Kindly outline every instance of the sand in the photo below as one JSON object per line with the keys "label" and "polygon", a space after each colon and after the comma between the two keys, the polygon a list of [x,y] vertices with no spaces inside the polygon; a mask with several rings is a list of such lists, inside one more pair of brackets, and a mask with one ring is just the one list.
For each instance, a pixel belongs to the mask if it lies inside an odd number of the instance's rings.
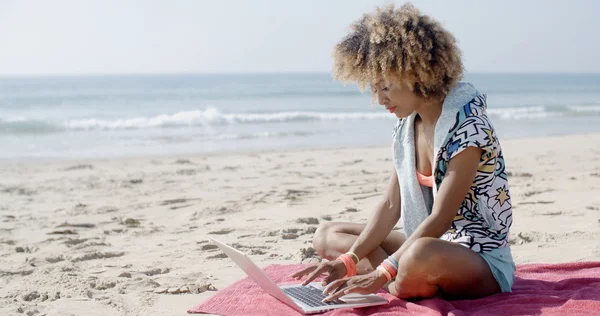
{"label": "sand", "polygon": [[[329,221],[347,221],[364,223],[384,191],[391,171],[391,149],[384,147],[186,156],[170,156],[100,160],[81,160],[0,162],[0,315],[178,315],[245,275],[207,241],[208,236],[214,236],[248,253],[262,266],[272,263],[295,263],[317,260],[311,247],[311,237],[318,224]],[[503,141],[514,206],[514,224],[510,237],[516,263],[543,263],[600,260],[600,135],[585,135]]]}

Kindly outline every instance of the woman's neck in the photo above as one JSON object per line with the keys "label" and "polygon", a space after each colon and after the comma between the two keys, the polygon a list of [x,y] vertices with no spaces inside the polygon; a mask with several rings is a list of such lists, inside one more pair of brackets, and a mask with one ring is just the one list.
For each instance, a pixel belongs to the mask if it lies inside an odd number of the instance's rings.
{"label": "woman's neck", "polygon": [[443,103],[444,99],[441,100],[429,101],[424,102],[421,106],[416,109],[416,111],[425,126],[429,128],[434,128],[442,112]]}

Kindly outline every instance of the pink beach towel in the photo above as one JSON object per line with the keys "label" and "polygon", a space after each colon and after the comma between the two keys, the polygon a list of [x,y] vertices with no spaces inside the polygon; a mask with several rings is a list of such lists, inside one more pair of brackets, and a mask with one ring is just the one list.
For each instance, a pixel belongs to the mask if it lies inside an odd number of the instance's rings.
{"label": "pink beach towel", "polygon": [[[328,312],[322,315],[480,315],[486,316],[497,315],[600,315],[600,262],[543,265],[537,264],[519,265],[512,293],[503,293],[476,300],[447,301],[440,298],[427,299],[413,302],[401,300],[383,291],[377,294],[391,301],[388,305],[359,309],[342,309]],[[301,314],[270,296],[250,279],[245,278],[222,290],[201,304],[188,311],[190,313],[209,313],[223,315],[301,315]],[[270,265],[263,270],[278,284],[295,283],[288,275],[299,269],[301,265]]]}

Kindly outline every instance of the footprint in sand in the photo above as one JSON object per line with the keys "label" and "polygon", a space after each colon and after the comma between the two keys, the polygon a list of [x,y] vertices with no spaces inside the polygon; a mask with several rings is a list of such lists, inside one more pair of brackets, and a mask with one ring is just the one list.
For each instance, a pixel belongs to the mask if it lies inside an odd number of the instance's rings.
{"label": "footprint in sand", "polygon": [[51,235],[70,235],[79,234],[76,231],[72,230],[55,230],[57,231],[53,231],[47,234]]}
{"label": "footprint in sand", "polygon": [[197,171],[194,169],[179,169],[181,170],[177,170],[176,173],[178,175],[187,176],[196,175]]}
{"label": "footprint in sand", "polygon": [[544,204],[552,204],[556,202],[554,201],[533,201],[529,202],[521,202],[517,205],[527,205]]}
{"label": "footprint in sand", "polygon": [[563,212],[562,211],[558,211],[556,212],[551,212],[541,213],[538,215],[545,216],[558,216],[563,214]]}
{"label": "footprint in sand", "polygon": [[263,255],[267,254],[267,250],[271,249],[271,247],[267,246],[251,246],[245,245],[238,243],[233,243],[232,246],[233,247],[239,250],[250,254],[251,255]]}
{"label": "footprint in sand", "polygon": [[47,262],[52,264],[55,263],[60,262],[65,260],[63,256],[61,254],[60,256],[54,257],[49,257],[45,259]]}
{"label": "footprint in sand", "polygon": [[8,271],[4,271],[0,270],[0,276],[12,276],[17,275],[26,276],[30,275],[35,271],[32,269],[30,270],[26,270]]}
{"label": "footprint in sand", "polygon": [[[11,246],[13,246],[17,244],[16,241],[12,240],[2,240],[1,242],[0,240],[0,244],[5,244]],[[49,240],[53,240],[55,239],[51,239]]]}
{"label": "footprint in sand", "polygon": [[94,228],[97,226],[94,224],[87,223],[71,224],[70,224],[66,222],[65,223],[58,225],[57,228],[67,227],[82,228]]}
{"label": "footprint in sand", "polygon": [[113,288],[117,285],[117,282],[111,281],[105,281],[98,283],[92,282],[90,283],[90,287],[93,289],[102,291]]}
{"label": "footprint in sand", "polygon": [[82,170],[89,170],[94,169],[93,165],[85,164],[79,164],[81,165],[76,165],[69,167],[65,168],[64,171]]}
{"label": "footprint in sand", "polygon": [[180,204],[185,203],[191,201],[197,201],[202,199],[196,198],[189,199],[187,198],[180,198],[176,199],[171,199],[162,201],[159,205],[165,206],[164,205]]}
{"label": "footprint in sand", "polygon": [[279,233],[279,231],[277,230],[273,231],[268,232],[264,231],[260,233],[259,234],[260,237],[274,237],[278,235]]}
{"label": "footprint in sand", "polygon": [[[288,234],[293,234],[297,235],[296,238],[299,236],[304,235],[313,234],[315,233],[317,228],[313,226],[305,229],[297,228],[290,228],[282,230],[283,235]],[[287,238],[282,238],[285,239]]]}
{"label": "footprint in sand", "polygon": [[193,165],[194,163],[187,159],[179,159],[175,161],[174,164],[182,165],[186,165],[189,164]]}
{"label": "footprint in sand", "polygon": [[545,190],[538,190],[525,192],[523,195],[526,197],[531,197],[531,196],[553,191],[555,190],[549,189]]}
{"label": "footprint in sand", "polygon": [[97,212],[98,214],[102,214],[116,212],[119,210],[118,208],[110,206],[104,206],[99,208],[98,208]]}
{"label": "footprint in sand", "polygon": [[171,210],[175,210],[185,208],[192,206],[194,205],[192,204],[185,204],[187,205],[174,206],[170,207]]}
{"label": "footprint in sand", "polygon": [[328,215],[324,215],[326,216],[323,216],[320,218],[326,221],[332,221],[332,216]]}
{"label": "footprint in sand", "polygon": [[535,203],[540,204],[552,204],[556,202],[554,201],[538,201]]}
{"label": "footprint in sand", "polygon": [[86,242],[88,240],[87,238],[83,239],[73,239],[69,238],[68,240],[64,241],[64,244],[68,246],[70,246],[80,244]]}
{"label": "footprint in sand", "polygon": [[120,257],[124,255],[126,253],[122,252],[115,253],[113,252],[103,252],[105,253],[99,252],[95,252],[93,253],[89,253],[82,256],[76,257],[72,259],[71,258],[71,262],[76,262],[92,260],[99,259],[105,259],[109,258]]}
{"label": "footprint in sand", "polygon": [[306,228],[303,232],[303,235],[311,235],[315,233],[317,229],[316,227],[310,227]]}
{"label": "footprint in sand", "polygon": [[234,207],[230,207],[222,206],[223,207],[209,208],[205,208],[205,212],[203,212],[207,215],[222,215],[236,213],[240,211],[240,210]]}
{"label": "footprint in sand", "polygon": [[15,250],[18,253],[30,253],[35,252],[40,249],[37,248],[23,247],[16,247]]}
{"label": "footprint in sand", "polygon": [[202,293],[208,291],[218,291],[213,285],[209,283],[204,284],[189,284],[180,286],[166,287],[162,286],[153,290],[154,293],[159,294],[197,294]]}
{"label": "footprint in sand", "polygon": [[292,233],[284,233],[281,238],[284,240],[289,240],[296,239],[300,236],[298,234]]}
{"label": "footprint in sand", "polygon": [[310,191],[302,190],[298,190],[288,189],[284,195],[284,199],[293,201],[297,200],[301,197],[305,196],[310,193]]}
{"label": "footprint in sand", "polygon": [[304,248],[300,249],[301,258],[301,262],[307,259],[312,259],[314,258],[321,259],[317,252],[316,252],[314,248],[310,247],[306,248]]}
{"label": "footprint in sand", "polygon": [[139,184],[143,183],[143,179],[135,178],[137,179],[133,179],[127,180],[127,183],[132,184]]}
{"label": "footprint in sand", "polygon": [[296,220],[296,222],[302,224],[317,225],[319,224],[319,220],[317,218],[311,217],[307,217],[309,218],[300,218]]}
{"label": "footprint in sand", "polygon": [[162,268],[164,269],[158,268],[154,268],[156,269],[153,269],[141,272],[141,273],[146,275],[148,276],[152,276],[161,274],[165,274],[170,272],[170,269],[168,268]]}
{"label": "footprint in sand", "polygon": [[514,172],[507,172],[507,176],[510,177],[518,177],[529,178],[534,176],[530,173],[526,172],[521,173],[517,172],[513,173]]}
{"label": "footprint in sand", "polygon": [[358,159],[356,160],[344,162],[339,166],[346,166],[353,165],[363,162],[363,160],[362,159]]}
{"label": "footprint in sand", "polygon": [[209,234],[216,235],[225,235],[230,233],[234,231],[234,229],[231,229],[226,228],[216,231],[209,232]]}
{"label": "footprint in sand", "polygon": [[515,235],[511,235],[509,239],[509,245],[521,245],[533,242],[555,242],[557,237],[556,234],[553,234],[541,232],[520,232]]}
{"label": "footprint in sand", "polygon": [[141,225],[140,221],[132,218],[127,218],[121,223],[129,228],[135,228],[140,226]]}
{"label": "footprint in sand", "polygon": [[6,187],[1,190],[0,191],[1,192],[13,195],[17,195],[30,196],[36,194],[36,191],[30,190],[26,188],[20,187]]}
{"label": "footprint in sand", "polygon": [[204,245],[203,245],[200,249],[204,251],[210,251],[218,249],[218,246],[217,246],[213,244],[206,244]]}
{"label": "footprint in sand", "polygon": [[215,255],[209,256],[205,259],[222,259],[227,258],[227,255],[223,253],[220,253]]}

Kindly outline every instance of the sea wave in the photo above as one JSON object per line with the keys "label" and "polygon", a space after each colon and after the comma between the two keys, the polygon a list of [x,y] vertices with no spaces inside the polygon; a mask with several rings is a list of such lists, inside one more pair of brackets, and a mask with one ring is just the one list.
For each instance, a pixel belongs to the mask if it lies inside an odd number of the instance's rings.
{"label": "sea wave", "polygon": [[540,119],[563,115],[562,113],[550,111],[547,107],[543,106],[529,106],[527,107],[516,107],[496,108],[488,109],[488,116],[507,120],[512,119]]}
{"label": "sea wave", "polygon": [[[204,110],[184,111],[171,114],[162,114],[154,116],[109,119],[101,118],[93,118],[73,119],[62,121],[48,121],[36,118],[29,118],[21,116],[0,118],[0,133],[22,134],[27,133],[52,133],[64,131],[113,130],[130,130],[159,128],[213,127],[231,125],[254,124],[264,124],[319,121],[354,121],[387,119],[392,121],[395,117],[383,111],[361,112],[305,112],[301,111],[289,112],[261,113],[223,113],[212,106]],[[518,107],[488,108],[488,113],[490,117],[503,120],[526,119],[542,119],[565,116],[600,116],[600,105],[568,105],[566,106],[528,106]]]}
{"label": "sea wave", "polygon": [[103,129],[107,130],[124,129],[132,129],[166,127],[210,126],[244,124],[260,124],[328,120],[353,120],[376,119],[390,117],[388,113],[374,112],[336,113],[310,112],[288,112],[266,113],[226,114],[221,112],[214,108],[209,108],[204,110],[178,112],[174,114],[164,114],[151,117],[144,117],[110,120],[92,118],[88,119],[70,120],[64,123],[65,128],[77,130],[88,130]]}

